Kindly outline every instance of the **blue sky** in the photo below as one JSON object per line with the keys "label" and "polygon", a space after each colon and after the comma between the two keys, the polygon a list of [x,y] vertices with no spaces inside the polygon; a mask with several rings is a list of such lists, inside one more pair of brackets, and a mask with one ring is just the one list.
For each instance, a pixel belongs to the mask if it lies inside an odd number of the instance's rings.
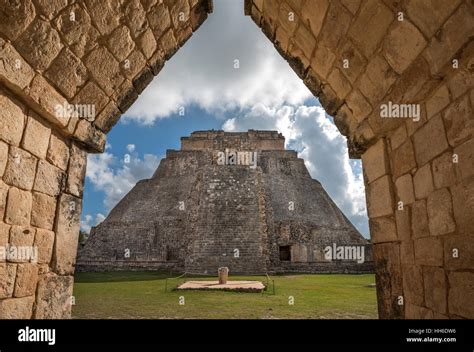
{"label": "blue sky", "polygon": [[84,198],[84,208],[82,218],[82,229],[87,231],[102,220],[122,197],[141,179],[151,177],[167,149],[179,149],[180,137],[189,135],[194,130],[221,129],[229,131],[244,131],[248,129],[265,129],[278,130],[286,137],[287,148],[296,149],[304,160],[312,176],[320,181],[331,197],[364,236],[368,237],[368,229],[364,189],[359,160],[348,160],[346,142],[319,104],[304,85],[251,20],[243,15],[243,0],[215,0],[214,12],[204,24],[165,66],[159,74],[109,134],[105,153],[89,156]]}

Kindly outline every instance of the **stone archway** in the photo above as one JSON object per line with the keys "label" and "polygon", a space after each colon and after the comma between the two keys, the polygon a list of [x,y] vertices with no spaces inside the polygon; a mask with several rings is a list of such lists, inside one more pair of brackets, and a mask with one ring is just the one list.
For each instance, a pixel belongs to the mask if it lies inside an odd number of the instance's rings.
{"label": "stone archway", "polygon": [[[379,315],[383,318],[471,317],[473,251],[472,240],[474,204],[472,51],[474,9],[469,0],[429,5],[430,1],[334,0],[254,0],[245,2],[245,10],[273,43],[334,119],[341,133],[347,136],[350,155],[363,161],[370,225],[376,263]],[[74,266],[87,152],[102,152],[106,134],[173,54],[193,33],[213,9],[209,0],[85,0],[69,5],[64,1],[25,0],[12,6],[3,5],[0,14],[0,177],[0,244],[39,247],[38,264],[23,262],[0,263],[0,317],[56,318],[69,316]],[[418,122],[405,119],[380,119],[379,106],[389,102],[397,104],[421,104],[421,116]],[[79,116],[70,115],[66,104],[77,104]],[[89,118],[87,107],[95,107],[96,118]],[[454,249],[461,251],[458,259],[451,256]],[[434,13],[427,20],[426,11]],[[452,163],[455,154],[460,162]]]}

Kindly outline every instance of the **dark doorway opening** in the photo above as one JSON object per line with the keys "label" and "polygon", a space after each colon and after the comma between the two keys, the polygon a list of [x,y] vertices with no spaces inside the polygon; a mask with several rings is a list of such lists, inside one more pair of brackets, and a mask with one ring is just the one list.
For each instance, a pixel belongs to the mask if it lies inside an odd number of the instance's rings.
{"label": "dark doorway opening", "polygon": [[280,253],[280,260],[283,261],[291,261],[291,251],[290,246],[281,246],[279,247]]}

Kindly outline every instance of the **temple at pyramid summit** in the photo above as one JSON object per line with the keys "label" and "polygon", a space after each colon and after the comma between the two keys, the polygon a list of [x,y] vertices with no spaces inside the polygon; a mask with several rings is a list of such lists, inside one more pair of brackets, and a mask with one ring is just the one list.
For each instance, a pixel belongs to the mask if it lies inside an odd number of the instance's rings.
{"label": "temple at pyramid summit", "polygon": [[331,199],[318,181],[311,178],[302,158],[298,158],[297,151],[285,150],[285,138],[276,131],[227,132],[211,130],[194,132],[188,137],[181,137],[181,150],[168,150],[152,178],[140,181],[117,205],[103,222],[92,230],[84,246],[79,249],[76,269],[80,271],[125,270],[170,270],[181,272],[216,274],[219,267],[227,266],[231,273],[324,272],[341,272],[352,273],[373,271],[371,245],[356,229]]}

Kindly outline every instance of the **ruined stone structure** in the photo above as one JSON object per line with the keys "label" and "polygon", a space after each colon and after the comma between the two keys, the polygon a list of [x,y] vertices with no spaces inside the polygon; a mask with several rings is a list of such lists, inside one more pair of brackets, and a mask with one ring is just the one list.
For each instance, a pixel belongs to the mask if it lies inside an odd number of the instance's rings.
{"label": "ruined stone structure", "polygon": [[[190,137],[182,138],[182,147],[180,151],[169,150],[151,179],[140,181],[111,212],[105,221],[92,230],[84,248],[79,251],[77,269],[86,270],[158,269],[165,268],[200,273],[216,273],[218,267],[227,266],[232,273],[299,272],[369,272],[373,270],[370,246],[345,217],[329,197],[319,182],[311,178],[302,159],[298,158],[296,152],[284,149],[284,139],[279,132],[250,130],[244,133],[229,133],[221,131],[193,132]],[[334,247],[349,247],[347,260],[334,260],[325,257],[325,249],[329,246],[332,252]]]}
{"label": "ruined stone structure", "polygon": [[[265,34],[334,119],[339,129],[347,137],[351,158],[362,158],[375,263],[379,312],[380,318],[474,318],[474,241],[474,179],[473,66],[474,6],[471,0],[251,0],[245,2],[245,11]],[[35,245],[39,248],[38,264],[17,261],[0,262],[0,317],[49,318],[69,316],[73,266],[75,261],[86,153],[103,151],[106,134],[164,64],[201,24],[212,9],[211,1],[203,0],[26,0],[14,1],[0,0],[0,244]],[[381,118],[380,107],[389,103],[418,105],[421,111],[419,122],[406,118]],[[56,108],[65,104],[93,105],[95,114],[72,114]]]}

